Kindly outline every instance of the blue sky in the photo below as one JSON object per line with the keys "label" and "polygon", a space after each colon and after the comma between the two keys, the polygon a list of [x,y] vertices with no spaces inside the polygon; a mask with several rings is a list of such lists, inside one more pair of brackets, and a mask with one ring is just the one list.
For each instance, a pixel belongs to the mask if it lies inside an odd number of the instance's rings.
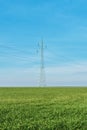
{"label": "blue sky", "polygon": [[38,43],[43,38],[45,46],[45,65],[47,85],[50,86],[69,85],[76,86],[80,85],[82,86],[87,85],[87,29],[87,1],[85,0],[43,0],[44,1],[38,0],[0,0],[0,86],[38,86],[39,81],[40,69],[40,53],[37,53],[37,49],[39,52]]}

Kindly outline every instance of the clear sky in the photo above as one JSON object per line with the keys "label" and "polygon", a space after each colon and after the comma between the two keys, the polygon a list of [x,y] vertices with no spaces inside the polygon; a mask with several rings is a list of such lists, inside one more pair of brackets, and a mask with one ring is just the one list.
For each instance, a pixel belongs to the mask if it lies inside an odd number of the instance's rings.
{"label": "clear sky", "polygon": [[[87,0],[0,0],[0,86],[37,86],[39,82],[40,68],[40,56],[38,44],[41,40],[43,38],[45,46],[45,65],[47,85],[49,86],[70,85],[74,86],[79,85],[87,85]],[[37,52],[38,49],[38,54]]]}

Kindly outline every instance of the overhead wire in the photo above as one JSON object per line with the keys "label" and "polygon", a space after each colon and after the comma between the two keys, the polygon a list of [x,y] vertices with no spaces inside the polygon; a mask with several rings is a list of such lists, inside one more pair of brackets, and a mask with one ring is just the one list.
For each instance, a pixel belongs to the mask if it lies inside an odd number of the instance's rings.
{"label": "overhead wire", "polygon": [[[65,55],[61,54],[63,53],[59,54],[57,52],[50,48],[49,49],[47,48],[49,52],[53,55],[53,59],[52,57],[50,58],[52,62],[52,64],[55,64],[56,60],[58,64],[58,61],[61,61],[62,64],[65,63],[63,64],[68,63],[70,62],[75,63],[79,65],[82,64],[80,62],[76,60],[76,56],[73,56],[73,53],[71,57],[71,55]],[[55,62],[52,61],[55,60]]]}
{"label": "overhead wire", "polygon": [[[23,49],[19,49],[19,48],[17,48],[16,46],[8,46],[8,45],[3,45],[3,44],[0,44],[0,48],[2,48],[6,50],[4,51],[5,53],[4,54],[3,53],[0,53],[0,55],[4,56],[4,57],[8,57],[8,56],[14,56],[15,58],[21,58],[22,59],[22,58],[27,58],[27,57],[29,54],[32,54],[30,52]],[[8,49],[13,52],[13,53],[11,53],[11,55],[8,52],[9,52]],[[23,56],[21,54],[24,54],[27,55],[27,56]],[[14,53],[16,53],[15,55]],[[3,55],[2,54],[3,54]]]}
{"label": "overhead wire", "polygon": [[[11,57],[16,58],[17,58],[21,60],[26,60],[24,59],[28,60],[28,56],[29,56],[33,53],[29,51],[28,52],[27,48],[22,49],[17,47],[18,46],[13,46],[0,44],[0,48],[1,48],[5,49],[5,53],[0,53],[0,56],[7,57],[13,56]],[[53,49],[49,48],[46,46],[47,51],[50,51],[48,52],[52,54],[52,58],[51,56],[50,61],[56,60],[55,61],[55,63],[57,59],[58,60],[62,62],[64,61],[69,62],[67,61],[74,62],[72,61],[76,62],[75,61],[76,56],[75,58],[72,54],[72,56],[68,55],[59,54],[55,51]],[[8,50],[12,51],[12,53],[11,54],[7,52],[10,52]],[[34,57],[34,54],[33,55]]]}

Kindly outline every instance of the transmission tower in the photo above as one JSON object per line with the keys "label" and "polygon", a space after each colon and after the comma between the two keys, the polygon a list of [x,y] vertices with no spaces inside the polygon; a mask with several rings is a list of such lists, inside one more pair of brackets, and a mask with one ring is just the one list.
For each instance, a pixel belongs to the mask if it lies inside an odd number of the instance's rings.
{"label": "transmission tower", "polygon": [[42,40],[40,44],[39,43],[40,51],[40,77],[39,86],[41,87],[45,87],[46,85],[46,77],[45,72],[44,59],[44,50],[45,48],[43,40]]}

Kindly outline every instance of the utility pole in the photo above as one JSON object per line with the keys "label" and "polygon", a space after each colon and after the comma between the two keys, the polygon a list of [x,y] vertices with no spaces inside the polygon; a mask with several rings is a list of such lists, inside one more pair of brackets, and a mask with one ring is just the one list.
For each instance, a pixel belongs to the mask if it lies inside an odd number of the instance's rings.
{"label": "utility pole", "polygon": [[46,85],[46,79],[45,72],[44,59],[44,48],[45,50],[43,39],[39,45],[40,47],[40,76],[39,87],[45,87]]}

